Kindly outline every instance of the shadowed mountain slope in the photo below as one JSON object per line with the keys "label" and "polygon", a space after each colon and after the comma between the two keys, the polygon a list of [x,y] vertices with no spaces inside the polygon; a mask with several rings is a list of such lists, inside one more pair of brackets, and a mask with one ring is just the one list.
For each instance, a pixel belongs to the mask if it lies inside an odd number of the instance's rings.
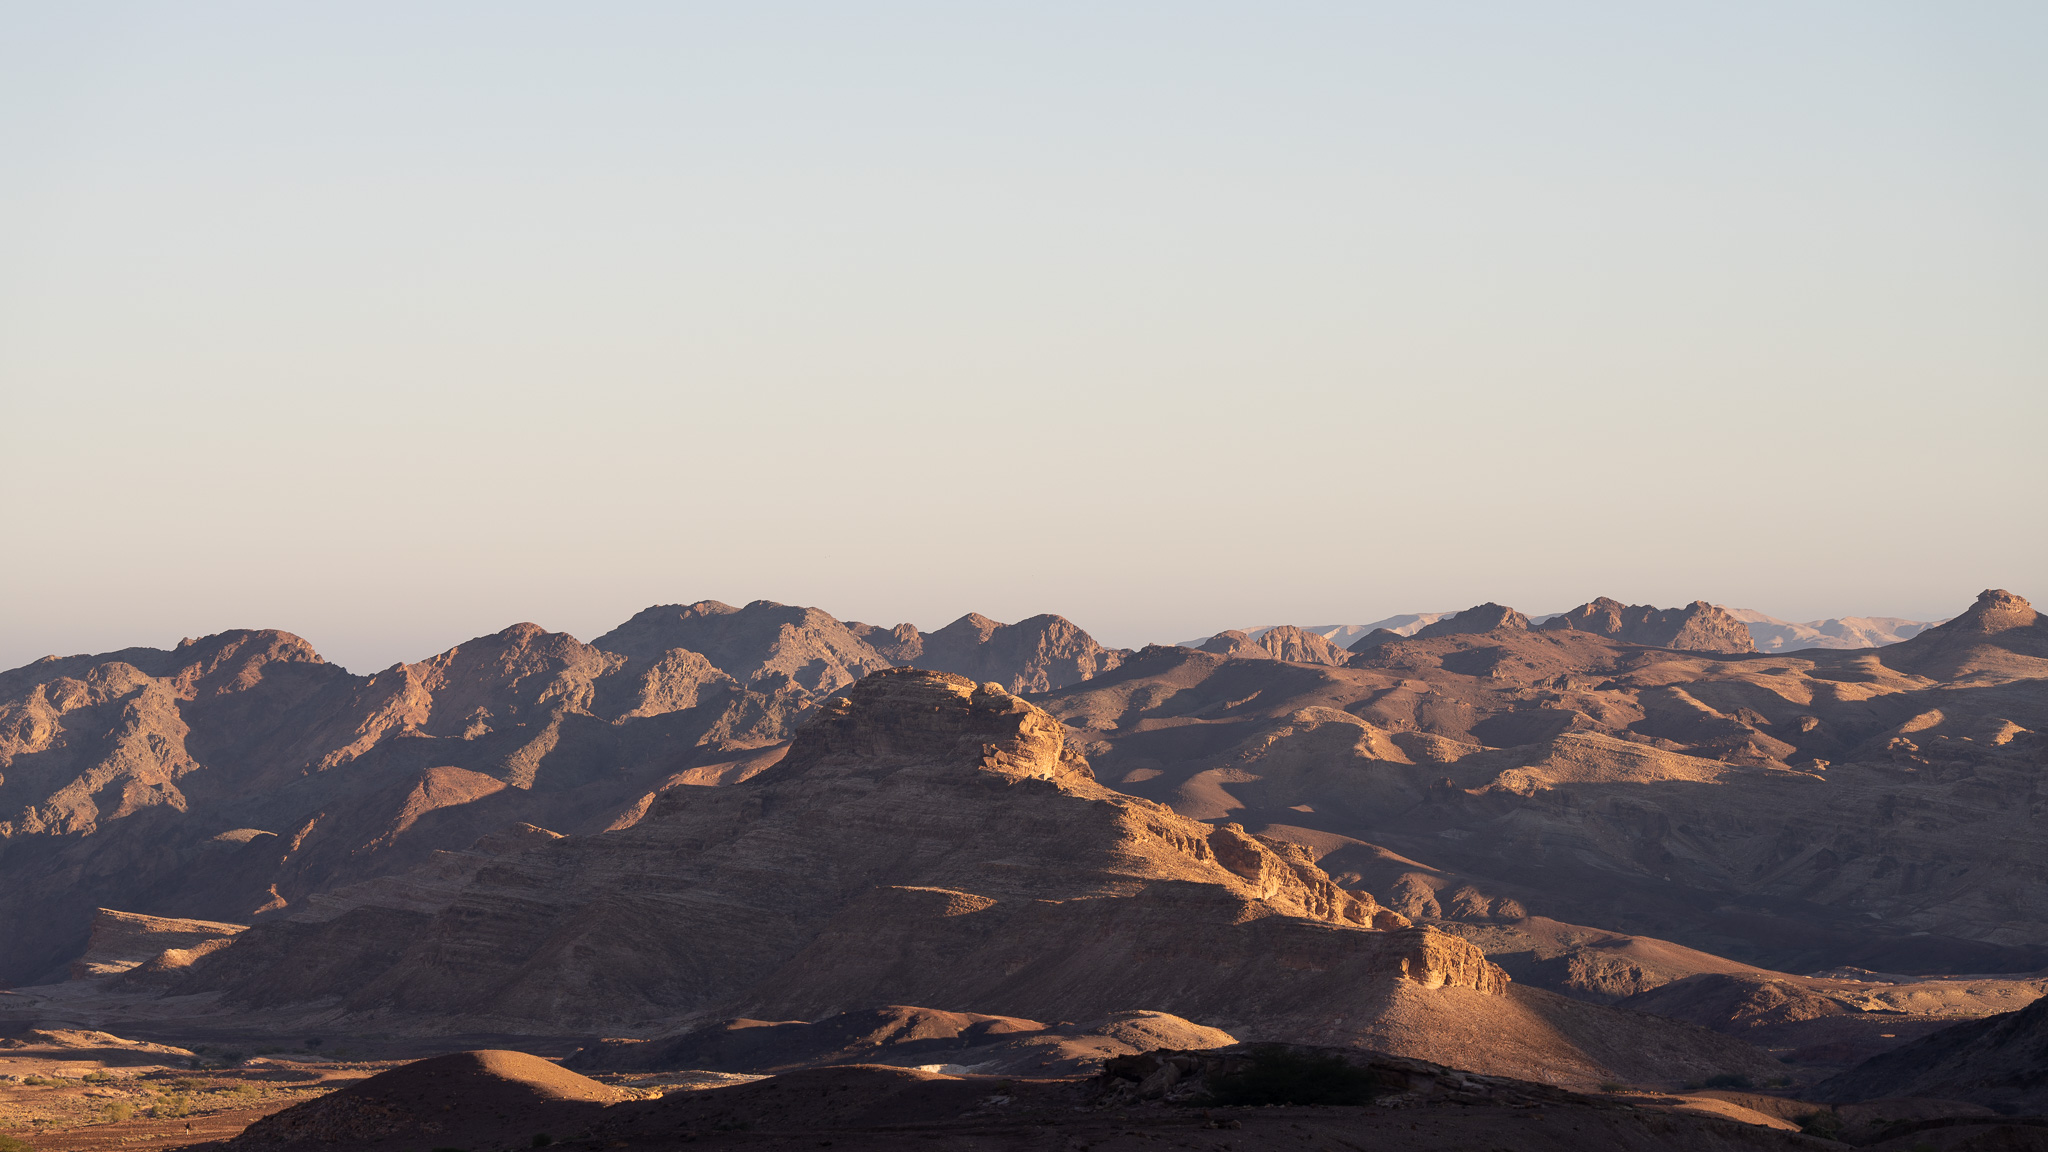
{"label": "shadowed mountain slope", "polygon": [[[409,1152],[438,1146],[504,1149],[549,1144],[654,1150],[680,1146],[784,1151],[825,1147],[875,1152],[915,1147],[957,1149],[1131,1149],[1163,1144],[1254,1152],[1306,1148],[1364,1148],[1404,1152],[1438,1149],[1571,1149],[1579,1152],[1716,1152],[1817,1147],[1817,1142],[1737,1108],[1707,1117],[1673,1109],[1628,1107],[1537,1083],[1482,1075],[1382,1053],[1294,1048],[1287,1051],[1350,1069],[1340,1081],[1356,1093],[1339,1106],[1187,1107],[1232,1072],[1271,1058],[1271,1049],[1235,1048],[1124,1055],[1093,1080],[1008,1080],[860,1064],[804,1069],[746,1083],[644,1099],[608,1100],[606,1086],[514,1052],[472,1052],[404,1065],[269,1116],[223,1146],[233,1152]],[[1752,1123],[1730,1123],[1728,1114],[1752,1116]]]}
{"label": "shadowed mountain slope", "polygon": [[1821,1084],[1814,1092],[1818,1099],[1848,1102],[1891,1097],[1930,1097],[1985,1105],[2007,1114],[2048,1114],[2048,998],[2016,1011],[1957,1024],[1881,1055]]}

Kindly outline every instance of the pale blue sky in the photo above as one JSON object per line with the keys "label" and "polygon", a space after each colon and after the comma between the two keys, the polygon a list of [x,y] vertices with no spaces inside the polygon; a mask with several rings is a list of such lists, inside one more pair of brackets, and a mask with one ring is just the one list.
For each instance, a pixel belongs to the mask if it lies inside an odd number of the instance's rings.
{"label": "pale blue sky", "polygon": [[1668,605],[1702,598],[1797,619],[1836,614],[1949,615],[1987,584],[2048,598],[2048,398],[2048,7],[2035,3],[1036,4],[0,4],[0,644],[0,665],[242,626],[286,627],[362,671],[526,619],[590,637],[651,602],[772,597],[884,624],[1058,611],[1120,645],[1258,623],[1358,621],[1491,599],[1551,612],[1601,594]]}

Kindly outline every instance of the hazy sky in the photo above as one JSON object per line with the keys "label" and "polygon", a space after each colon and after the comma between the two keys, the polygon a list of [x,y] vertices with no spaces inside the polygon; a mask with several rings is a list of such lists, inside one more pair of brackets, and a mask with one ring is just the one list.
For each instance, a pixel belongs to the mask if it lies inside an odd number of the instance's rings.
{"label": "hazy sky", "polygon": [[772,598],[884,624],[1058,611],[1118,645],[1274,622],[1350,622],[1493,599],[1541,613],[1603,595],[1668,605],[1700,598],[1789,617],[1952,614],[1990,584],[2048,600],[2048,67],[2048,4],[2016,3],[840,3],[805,4],[0,4],[0,666],[252,625],[288,628],[361,672],[528,619],[589,638],[650,603]]}

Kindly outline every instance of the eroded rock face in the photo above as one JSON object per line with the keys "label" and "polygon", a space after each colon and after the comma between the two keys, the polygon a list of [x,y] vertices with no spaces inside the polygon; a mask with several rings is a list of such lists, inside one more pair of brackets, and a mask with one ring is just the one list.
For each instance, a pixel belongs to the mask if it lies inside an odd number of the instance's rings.
{"label": "eroded rock face", "polygon": [[1397,982],[1497,995],[1507,980],[1465,941],[1407,925],[1363,893],[1340,889],[1302,848],[1190,819],[1100,786],[1051,715],[1000,688],[933,671],[891,670],[869,676],[820,708],[779,765],[739,785],[672,790],[627,830],[550,842],[486,866],[430,914],[362,892],[362,905],[322,922],[261,925],[196,970],[188,989],[219,988],[241,1003],[274,1005],[340,994],[350,1011],[390,1010],[466,1026],[597,1027],[730,1007],[749,1017],[810,1019],[872,1003],[933,1004],[956,1010],[1044,1019],[1084,1018],[1138,1005],[1183,1014],[1284,1018]]}
{"label": "eroded rock face", "polygon": [[1576,630],[1609,637],[1625,643],[1690,651],[1739,653],[1755,651],[1749,628],[1726,610],[1699,600],[1683,608],[1661,609],[1647,605],[1625,605],[1603,596],[1568,612],[1549,618],[1540,627],[1545,630]]}

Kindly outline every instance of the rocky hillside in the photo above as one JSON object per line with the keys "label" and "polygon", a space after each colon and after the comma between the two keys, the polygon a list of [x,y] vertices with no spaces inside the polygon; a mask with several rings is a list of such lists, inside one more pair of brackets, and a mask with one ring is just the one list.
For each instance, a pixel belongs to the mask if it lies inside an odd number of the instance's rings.
{"label": "rocky hillside", "polygon": [[1546,619],[1540,626],[1543,630],[1573,630],[1604,636],[1624,643],[1691,651],[1741,653],[1755,650],[1748,628],[1728,611],[1700,600],[1680,609],[1661,609],[1646,605],[1625,605],[1603,596],[1582,606]]}
{"label": "rocky hillside", "polygon": [[259,924],[191,967],[174,993],[217,992],[236,1019],[313,1007],[343,1027],[472,1032],[663,1031],[709,1019],[816,1020],[877,1005],[928,1005],[931,1011],[1031,1020],[1103,1019],[1134,1010],[1169,1014],[1241,1036],[1356,1044],[1485,1071],[1588,1086],[1622,1074],[1673,1081],[1731,1071],[1762,1076],[1774,1066],[1758,1049],[1707,1030],[1516,988],[1471,944],[1381,909],[1366,890],[1336,885],[1301,846],[1199,821],[1101,786],[1050,714],[997,687],[942,673],[895,669],[870,675],[819,708],[778,765],[742,783],[668,792],[634,823],[596,835],[540,840],[435,883],[363,886],[326,896],[316,910]]}
{"label": "rocky hillside", "polygon": [[[1002,995],[1045,1016],[1085,1009],[1053,1001],[1093,982],[1121,989],[1131,948],[1157,948],[1156,932],[1219,934],[1211,947],[1252,949],[1256,922],[1269,918],[1379,930],[1359,946],[1373,963],[1448,966],[1429,978],[1499,991],[1499,974],[1455,940],[1381,944],[1408,921],[1333,883],[1298,849],[1194,821],[1102,787],[1064,740],[1061,725],[1019,697],[948,674],[904,670],[871,675],[825,705],[777,766],[741,784],[670,791],[632,825],[597,836],[552,841],[493,862],[429,912],[383,900],[369,887],[336,894],[318,912],[258,926],[195,972],[193,988],[222,988],[246,1003],[273,1004],[343,994],[351,1007],[516,1021],[527,1029],[670,1017],[741,999],[786,1016],[848,1002],[956,1003]],[[1034,952],[1046,968],[1040,993],[1021,991],[1015,970]],[[1092,952],[1075,950],[1073,936],[1129,923]],[[921,949],[932,963],[905,963]]]}
{"label": "rocky hillside", "polygon": [[1049,696],[1044,705],[1074,728],[1103,780],[1202,819],[1233,822],[1310,847],[1330,873],[1367,887],[1404,914],[1492,924],[1531,914],[1636,937],[1662,938],[1750,965],[1799,973],[1846,964],[1893,972],[2016,972],[2048,967],[2048,850],[2035,827],[2048,803],[2034,794],[2048,755],[2048,652],[2033,610],[2012,594],[1988,591],[1968,613],[1903,643],[1869,652],[1727,653],[1646,648],[1580,629],[1527,630],[1503,609],[1477,613],[1503,626],[1393,640],[1355,654],[1344,668],[1224,658],[1183,648],[1147,648],[1110,675]]}
{"label": "rocky hillside", "polygon": [[907,624],[885,632],[809,609],[759,602],[737,609],[714,603],[646,610],[592,644],[523,623],[425,660],[360,677],[325,662],[300,638],[276,631],[236,631],[158,649],[48,659],[0,674],[0,866],[12,882],[0,894],[0,920],[20,928],[0,935],[0,981],[56,980],[84,949],[95,908],[233,923],[302,906],[314,893],[407,870],[521,822],[568,832],[593,831],[632,818],[668,788],[744,777],[770,764],[802,716],[857,677],[915,659],[953,663],[984,679],[1027,688],[1069,684],[1115,666],[1120,657],[1056,615],[1004,626],[974,615],[925,638]]}
{"label": "rocky hillside", "polygon": [[1886,1098],[1921,1097],[1981,1104],[2006,1114],[2039,1115],[2048,1111],[2048,1067],[2042,1056],[2048,1045],[2048,998],[2019,1010],[1956,1024],[1883,1054],[1821,1084],[1815,1094],[1819,1099],[1848,1102]]}

